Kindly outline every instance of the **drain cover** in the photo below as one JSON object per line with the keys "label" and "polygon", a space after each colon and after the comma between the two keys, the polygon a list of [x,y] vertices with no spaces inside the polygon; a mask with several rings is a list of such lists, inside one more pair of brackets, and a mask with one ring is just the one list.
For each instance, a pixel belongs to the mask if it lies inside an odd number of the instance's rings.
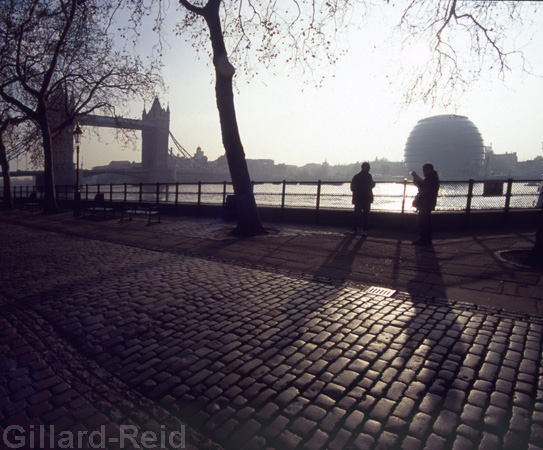
{"label": "drain cover", "polygon": [[396,292],[396,290],[389,289],[376,286],[373,286],[366,289],[365,293],[373,294],[382,296],[386,297],[390,297],[394,295]]}

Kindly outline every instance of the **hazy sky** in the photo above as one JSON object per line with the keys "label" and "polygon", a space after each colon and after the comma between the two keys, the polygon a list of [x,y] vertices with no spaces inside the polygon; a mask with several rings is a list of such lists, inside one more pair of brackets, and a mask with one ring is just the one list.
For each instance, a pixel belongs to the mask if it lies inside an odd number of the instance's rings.
{"label": "hazy sky", "polygon": [[[522,74],[519,70],[507,74],[503,83],[494,75],[487,75],[459,100],[457,108],[433,108],[423,105],[406,105],[402,103],[402,76],[410,70],[410,62],[421,58],[415,50],[408,54],[401,54],[399,46],[387,40],[395,23],[377,15],[362,31],[351,30],[344,43],[350,52],[337,63],[334,79],[328,79],[321,89],[305,84],[296,76],[271,76],[264,72],[248,84],[242,79],[238,81],[239,92],[235,99],[239,128],[247,159],[273,159],[276,164],[283,163],[299,165],[311,163],[345,164],[378,158],[402,161],[405,143],[411,130],[420,119],[439,114],[457,114],[466,116],[479,128],[486,146],[491,144],[496,153],[516,152],[521,160],[543,155],[543,79]],[[224,154],[214,94],[213,70],[206,60],[197,61],[195,51],[179,37],[169,36],[164,75],[170,91],[160,95],[160,101],[171,108],[170,130],[187,151],[193,155],[199,145],[211,161]],[[120,151],[105,131],[100,131],[100,141],[90,133],[85,136],[81,151],[85,168],[108,163],[112,160],[141,161],[141,149]],[[537,73],[543,74],[543,14],[541,10],[534,17],[536,34],[524,50]],[[143,103],[132,110],[130,117],[141,118]]]}

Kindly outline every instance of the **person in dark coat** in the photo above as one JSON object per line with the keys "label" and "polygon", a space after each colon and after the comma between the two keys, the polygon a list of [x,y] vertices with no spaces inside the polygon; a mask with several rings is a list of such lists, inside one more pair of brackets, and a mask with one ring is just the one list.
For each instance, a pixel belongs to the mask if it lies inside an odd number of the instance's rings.
{"label": "person in dark coat", "polygon": [[361,216],[362,218],[362,235],[367,237],[369,230],[369,214],[374,197],[372,191],[375,186],[375,184],[370,173],[370,165],[368,162],[364,162],[361,167],[362,170],[353,177],[351,184],[352,198],[352,202],[354,206],[354,216],[351,234],[356,234],[357,232]]}
{"label": "person in dark coat", "polygon": [[436,207],[438,193],[440,184],[438,175],[432,164],[427,163],[422,166],[424,180],[414,171],[410,174],[413,176],[414,183],[418,188],[419,191],[412,205],[418,209],[419,239],[412,243],[416,245],[432,245],[431,213]]}

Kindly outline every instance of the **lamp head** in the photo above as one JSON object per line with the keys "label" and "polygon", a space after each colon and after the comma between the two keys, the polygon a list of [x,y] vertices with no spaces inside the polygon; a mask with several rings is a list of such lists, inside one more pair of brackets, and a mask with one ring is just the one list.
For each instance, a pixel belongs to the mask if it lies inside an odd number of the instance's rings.
{"label": "lamp head", "polygon": [[83,134],[83,130],[81,128],[79,123],[77,123],[76,127],[73,132],[74,137],[76,144],[79,144],[81,140],[81,135]]}

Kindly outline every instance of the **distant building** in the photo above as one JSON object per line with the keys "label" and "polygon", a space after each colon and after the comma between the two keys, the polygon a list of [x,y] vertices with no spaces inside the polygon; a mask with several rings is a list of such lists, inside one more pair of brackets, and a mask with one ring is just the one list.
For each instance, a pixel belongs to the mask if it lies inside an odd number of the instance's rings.
{"label": "distant building", "polygon": [[256,181],[267,181],[274,178],[275,174],[274,167],[275,169],[275,164],[273,160],[269,159],[247,159],[247,163],[252,179]]}
{"label": "distant building", "polygon": [[516,152],[501,154],[497,154],[489,148],[485,155],[485,168],[484,172],[485,176],[511,176],[516,170],[518,160]]}
{"label": "distant building", "polygon": [[541,179],[543,174],[543,157],[539,156],[531,160],[519,161],[516,152],[501,154],[496,154],[491,150],[487,150],[485,157],[485,175],[488,177],[510,177],[514,179],[530,179],[532,180]]}
{"label": "distant building", "polygon": [[539,156],[532,160],[524,161],[517,161],[514,174],[514,178],[535,179],[541,179],[543,174],[543,157]]}
{"label": "distant building", "polygon": [[194,160],[201,166],[207,164],[208,160],[208,159],[207,155],[206,157],[201,147],[197,147],[196,151],[193,157]]}

